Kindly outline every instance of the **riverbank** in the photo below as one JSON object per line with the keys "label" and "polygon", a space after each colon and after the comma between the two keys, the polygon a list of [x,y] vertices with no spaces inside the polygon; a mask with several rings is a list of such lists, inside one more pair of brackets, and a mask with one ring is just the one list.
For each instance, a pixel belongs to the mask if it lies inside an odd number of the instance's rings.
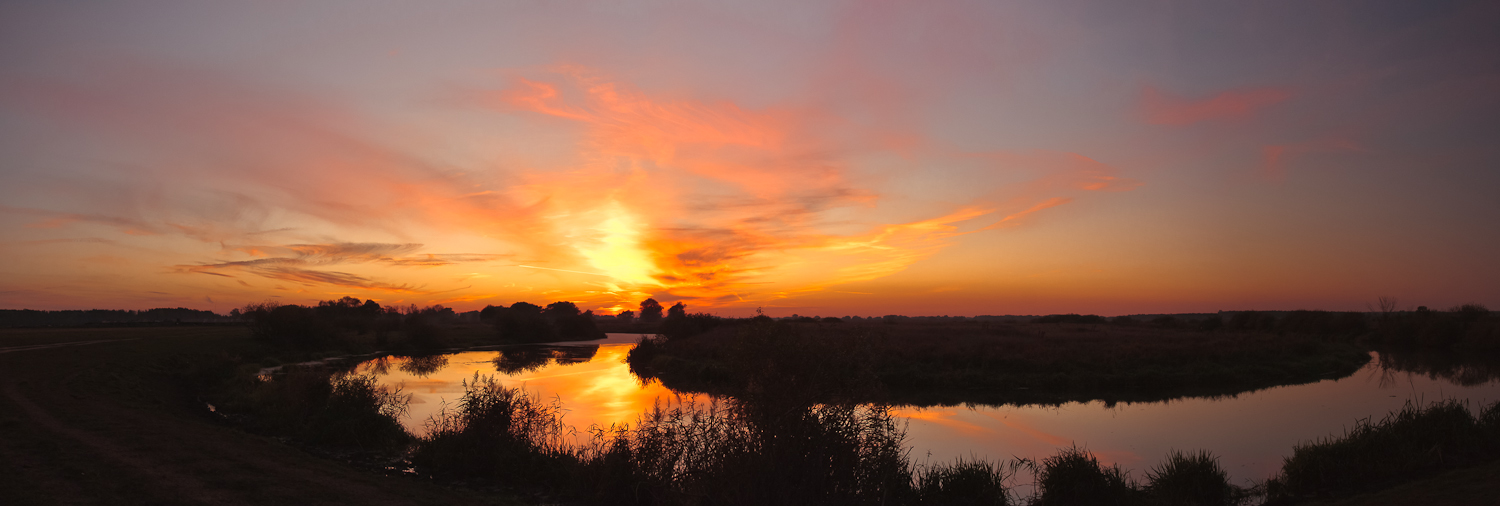
{"label": "riverbank", "polygon": [[[286,352],[265,346],[238,328],[158,328],[0,331],[0,348],[27,348],[0,356],[0,425],[9,435],[0,439],[0,494],[11,504],[103,503],[120,504],[181,504],[211,502],[230,504],[343,504],[355,502],[377,504],[500,504],[555,503],[558,496],[534,496],[525,486],[499,477],[462,479],[413,477],[399,469],[384,469],[347,452],[325,451],[290,441],[282,435],[248,433],[207,410],[194,388],[238,375],[249,376],[271,357]],[[1494,463],[1442,473],[1389,491],[1352,498],[1338,504],[1410,504],[1414,503],[1485,504],[1498,492]],[[993,499],[997,477],[1015,477],[1016,469],[971,463],[910,470],[916,497],[942,498],[961,489]],[[832,425],[793,425],[807,431],[853,427],[843,422],[881,420],[868,415],[813,411],[799,423],[828,422]],[[736,456],[738,465],[775,467],[781,456]],[[693,426],[656,423],[654,434],[691,435]],[[698,490],[682,496],[672,489],[659,489],[671,497],[692,499]],[[763,483],[749,479],[724,481],[727,486]],[[1146,469],[1135,469],[1133,476],[1143,488]],[[1084,462],[1087,456],[1057,460],[1058,464]],[[681,441],[678,448],[695,449],[697,443]],[[651,486],[674,486],[657,477]]]}
{"label": "riverbank", "polygon": [[763,322],[721,327],[697,336],[645,340],[628,358],[633,371],[643,378],[654,379],[675,390],[739,396],[774,381],[795,384],[779,389],[843,400],[925,406],[964,403],[987,404],[1053,404],[1072,401],[1143,402],[1190,396],[1220,396],[1271,387],[1347,376],[1371,360],[1366,349],[1348,340],[1318,335],[1282,332],[1181,329],[1139,325],[991,322],[954,323],[803,323]]}

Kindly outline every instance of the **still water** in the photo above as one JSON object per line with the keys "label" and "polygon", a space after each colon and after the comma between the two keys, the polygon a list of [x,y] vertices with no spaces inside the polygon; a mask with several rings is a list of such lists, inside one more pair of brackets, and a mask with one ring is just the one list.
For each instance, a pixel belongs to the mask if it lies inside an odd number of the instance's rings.
{"label": "still water", "polygon": [[[1384,370],[1374,361],[1350,377],[1301,385],[1278,387],[1218,399],[1190,398],[1163,402],[1106,404],[1100,401],[1047,406],[996,406],[897,407],[895,413],[909,421],[907,443],[915,463],[950,461],[961,456],[995,460],[1016,457],[1043,458],[1071,445],[1088,448],[1104,463],[1117,463],[1139,479],[1171,450],[1207,449],[1218,455],[1235,484],[1247,485],[1270,477],[1299,442],[1341,434],[1359,419],[1378,419],[1412,401],[1427,403],[1446,398],[1467,399],[1473,409],[1500,400],[1500,381],[1491,380],[1465,386],[1420,374]],[[591,425],[631,424],[654,404],[695,400],[706,403],[706,396],[680,395],[656,383],[642,384],[623,361],[639,335],[610,334],[608,339],[550,351],[535,350],[518,362],[514,352],[504,360],[500,351],[473,351],[423,359],[388,358],[361,363],[356,372],[377,374],[380,382],[412,395],[407,427],[414,434],[426,433],[424,422],[463,394],[462,382],[477,375],[496,376],[505,386],[519,386],[544,399],[558,401],[566,411],[564,419],[585,438]]]}

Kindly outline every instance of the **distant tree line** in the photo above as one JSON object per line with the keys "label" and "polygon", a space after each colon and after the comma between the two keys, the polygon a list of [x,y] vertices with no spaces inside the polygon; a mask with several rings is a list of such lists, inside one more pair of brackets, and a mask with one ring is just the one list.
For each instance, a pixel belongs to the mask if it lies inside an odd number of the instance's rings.
{"label": "distant tree line", "polygon": [[456,323],[460,316],[452,309],[438,305],[421,308],[414,305],[405,307],[383,306],[372,300],[361,301],[351,296],[335,300],[320,301],[316,306],[307,306],[269,302],[248,305],[238,313],[246,320],[255,338],[275,344],[308,348],[336,346],[354,336],[372,335],[377,345],[389,344],[391,335],[399,331],[404,338],[402,344],[420,348],[436,347],[442,344],[445,325]]}
{"label": "distant tree line", "polygon": [[561,301],[552,303],[544,307],[525,302],[517,302],[508,307],[489,305],[479,312],[479,317],[482,322],[493,324],[502,340],[513,342],[543,342],[603,339],[604,333],[598,329],[593,311],[581,311],[573,302]]}
{"label": "distant tree line", "polygon": [[55,311],[22,309],[18,310],[0,310],[0,327],[56,327],[129,324],[196,323],[226,323],[236,321],[236,317],[220,315],[211,311],[180,308],[160,308],[145,310],[108,310],[102,309],[80,310],[59,310]]}

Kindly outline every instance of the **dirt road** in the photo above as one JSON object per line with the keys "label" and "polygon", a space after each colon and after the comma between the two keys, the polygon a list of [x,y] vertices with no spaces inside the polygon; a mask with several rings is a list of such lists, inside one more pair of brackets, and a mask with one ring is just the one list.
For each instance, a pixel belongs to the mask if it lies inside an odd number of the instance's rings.
{"label": "dirt road", "polygon": [[510,502],[446,489],[412,478],[383,476],[309,454],[270,438],[249,434],[217,422],[159,370],[166,357],[232,352],[246,340],[243,329],[216,327],[153,328],[0,331],[0,502],[10,505],[25,504],[489,504]]}

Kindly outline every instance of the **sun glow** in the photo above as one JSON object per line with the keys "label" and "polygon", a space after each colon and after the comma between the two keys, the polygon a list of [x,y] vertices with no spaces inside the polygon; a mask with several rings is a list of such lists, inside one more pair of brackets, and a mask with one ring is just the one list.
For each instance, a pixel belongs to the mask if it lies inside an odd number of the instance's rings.
{"label": "sun glow", "polygon": [[596,228],[601,236],[597,241],[579,247],[580,252],[594,268],[623,283],[639,285],[660,285],[653,275],[657,270],[650,253],[643,247],[641,239],[641,222],[617,201],[612,201],[604,211],[609,216]]}

